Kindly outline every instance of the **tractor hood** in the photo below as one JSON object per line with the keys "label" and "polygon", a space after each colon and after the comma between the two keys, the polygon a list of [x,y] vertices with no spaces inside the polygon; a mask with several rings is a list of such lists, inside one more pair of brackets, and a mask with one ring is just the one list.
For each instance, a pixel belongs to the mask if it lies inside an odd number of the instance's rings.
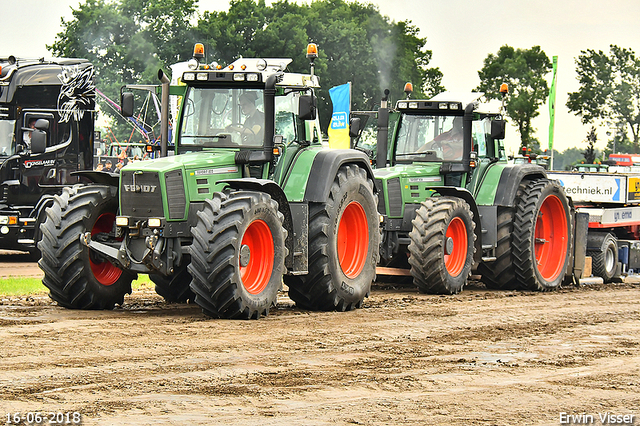
{"label": "tractor hood", "polygon": [[135,162],[122,168],[120,175],[121,214],[134,217],[163,217],[170,221],[186,220],[191,203],[203,201],[212,198],[214,192],[222,190],[225,185],[217,182],[242,177],[241,168],[235,164],[236,151],[219,150],[217,151],[204,151],[160,158],[155,160]]}
{"label": "tractor hood", "polygon": [[419,204],[427,198],[432,196],[433,192],[430,188],[436,186],[442,186],[443,184],[439,163],[417,163],[413,164],[400,165],[378,170],[374,170],[374,174],[378,191],[383,197],[379,203],[379,212],[389,218],[403,218],[405,206],[411,204]]}
{"label": "tractor hood", "polygon": [[177,156],[170,156],[148,161],[133,162],[123,168],[123,170],[138,170],[144,172],[149,172],[153,171],[160,172],[167,172],[178,168],[182,168],[187,172],[224,166],[235,166],[235,151],[225,150],[220,150],[216,151],[203,151],[184,154]]}
{"label": "tractor hood", "polygon": [[442,185],[442,181],[440,173],[440,163],[415,163],[413,164],[406,164],[389,167],[384,169],[374,170],[374,175],[376,179],[387,180],[394,178],[399,178],[408,182],[416,182],[415,178],[429,178],[425,180],[423,179],[416,181],[431,182],[432,186]]}

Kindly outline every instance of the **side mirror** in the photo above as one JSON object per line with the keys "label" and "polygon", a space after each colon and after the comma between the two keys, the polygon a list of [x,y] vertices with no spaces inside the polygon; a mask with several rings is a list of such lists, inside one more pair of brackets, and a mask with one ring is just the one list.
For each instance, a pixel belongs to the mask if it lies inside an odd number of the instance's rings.
{"label": "side mirror", "polygon": [[49,130],[49,124],[50,126],[49,120],[45,119],[38,119],[35,124],[35,128],[39,130],[45,131]]}
{"label": "side mirror", "polygon": [[361,120],[359,117],[354,117],[350,119],[349,126],[349,135],[351,138],[355,138],[359,136],[360,132]]}
{"label": "side mirror", "polygon": [[501,140],[505,138],[506,121],[502,120],[495,120],[491,122],[491,136],[493,140],[497,140],[495,139]]}
{"label": "side mirror", "polygon": [[125,117],[132,117],[134,110],[134,96],[132,92],[123,92],[121,95],[121,114]]}
{"label": "side mirror", "polygon": [[316,115],[317,111],[315,95],[311,94],[312,95],[304,95],[299,97],[298,111],[298,115],[301,120],[307,121],[316,119]]}
{"label": "side mirror", "polygon": [[36,124],[36,130],[33,131],[31,137],[31,154],[40,154],[45,152],[47,143],[47,136],[46,132],[42,131],[37,127],[39,122],[43,121],[47,122],[47,128],[48,126],[48,120],[39,120]]}

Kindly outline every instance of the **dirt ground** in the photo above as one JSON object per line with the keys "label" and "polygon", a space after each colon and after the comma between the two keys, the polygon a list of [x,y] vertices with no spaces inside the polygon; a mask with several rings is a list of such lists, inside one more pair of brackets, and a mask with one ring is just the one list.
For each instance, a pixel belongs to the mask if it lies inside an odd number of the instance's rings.
{"label": "dirt ground", "polygon": [[362,309],[345,313],[307,312],[295,308],[284,292],[271,316],[255,321],[210,320],[194,305],[165,304],[149,287],[135,292],[115,311],[76,311],[59,308],[45,296],[0,297],[0,414],[7,425],[7,412],[81,413],[83,425],[247,425],[564,425],[569,415],[593,415],[594,424],[602,424],[598,414],[633,415],[633,424],[640,425],[640,284],[595,285],[544,293],[489,291],[477,284],[456,296],[423,296],[411,287],[378,283]]}

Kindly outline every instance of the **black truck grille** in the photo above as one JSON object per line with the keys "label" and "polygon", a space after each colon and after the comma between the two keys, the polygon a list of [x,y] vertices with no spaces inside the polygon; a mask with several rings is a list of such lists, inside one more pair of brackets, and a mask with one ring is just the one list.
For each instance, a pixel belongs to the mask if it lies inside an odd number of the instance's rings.
{"label": "black truck grille", "polygon": [[186,203],[186,198],[183,179],[181,170],[177,170],[166,173],[165,177],[169,214],[169,219],[184,219]]}
{"label": "black truck grille", "polygon": [[162,194],[157,172],[128,172],[122,171],[120,187],[121,207],[121,214],[125,216],[140,217],[164,217],[162,201]]}
{"label": "black truck grille", "polygon": [[400,182],[399,178],[388,179],[387,185],[387,189],[389,209],[389,213],[391,217],[398,217],[402,216],[402,194]]}

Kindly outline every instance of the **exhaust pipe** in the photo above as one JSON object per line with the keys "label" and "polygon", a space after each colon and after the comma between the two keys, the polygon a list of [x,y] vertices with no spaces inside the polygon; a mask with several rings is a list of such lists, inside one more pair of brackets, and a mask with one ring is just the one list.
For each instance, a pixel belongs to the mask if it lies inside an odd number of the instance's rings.
{"label": "exhaust pipe", "polygon": [[158,78],[162,84],[161,99],[161,157],[166,157],[167,155],[168,140],[169,120],[169,90],[170,80],[161,69],[158,72]]}

